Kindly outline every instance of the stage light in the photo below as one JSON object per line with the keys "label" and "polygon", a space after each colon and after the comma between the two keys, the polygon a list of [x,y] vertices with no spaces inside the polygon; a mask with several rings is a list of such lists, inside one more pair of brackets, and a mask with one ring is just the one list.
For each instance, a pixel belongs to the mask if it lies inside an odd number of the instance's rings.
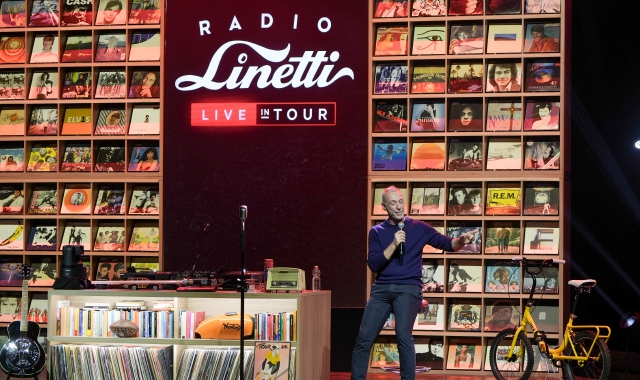
{"label": "stage light", "polygon": [[621,328],[626,329],[633,329],[633,330],[637,329],[640,324],[640,313],[639,313],[635,311],[631,311],[626,313],[622,316],[620,321],[619,324]]}
{"label": "stage light", "polygon": [[640,140],[636,141],[634,145],[636,149],[640,149]]}

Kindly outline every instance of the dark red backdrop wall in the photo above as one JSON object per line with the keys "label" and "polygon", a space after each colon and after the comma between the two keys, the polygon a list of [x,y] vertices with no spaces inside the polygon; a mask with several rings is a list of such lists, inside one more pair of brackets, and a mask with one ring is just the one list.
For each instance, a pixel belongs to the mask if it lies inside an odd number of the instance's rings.
{"label": "dark red backdrop wall", "polygon": [[[240,270],[241,257],[239,205],[248,205],[246,228],[246,270],[260,270],[265,258],[273,258],[276,266],[298,267],[306,271],[309,288],[312,267],[318,264],[322,271],[323,288],[332,290],[333,307],[355,307],[364,305],[366,277],[367,72],[367,1],[305,1],[215,2],[208,0],[170,1],[166,10],[165,59],[164,156],[162,160],[164,175],[164,265],[167,270],[189,269],[200,251],[199,269],[214,270],[223,267],[228,270]],[[217,49],[231,41],[243,41],[279,51],[291,46],[287,57],[280,63],[270,62],[245,44],[237,44],[224,53],[213,81],[224,82],[235,67],[241,67],[243,75],[249,66],[270,66],[272,72],[293,58],[303,56],[306,51],[332,58],[319,68],[333,63],[330,78],[344,68],[353,70],[353,79],[343,75],[329,86],[258,88],[255,79],[248,88],[179,90],[175,81],[187,75],[204,77]],[[250,126],[254,120],[248,120],[245,125],[209,127],[192,126],[191,109],[193,103],[210,103],[222,113],[223,103],[316,102],[336,103],[336,126]],[[203,233],[204,223],[210,223],[208,234]],[[208,23],[210,35],[200,30]]]}

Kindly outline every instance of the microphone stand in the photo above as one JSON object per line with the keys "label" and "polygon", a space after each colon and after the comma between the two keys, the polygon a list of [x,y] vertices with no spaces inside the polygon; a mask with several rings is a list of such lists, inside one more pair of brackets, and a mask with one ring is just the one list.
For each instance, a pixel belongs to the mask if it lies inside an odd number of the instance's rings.
{"label": "microphone stand", "polygon": [[241,272],[240,285],[241,293],[240,316],[240,380],[244,380],[244,318],[245,284],[245,220],[241,219],[242,223],[241,234]]}

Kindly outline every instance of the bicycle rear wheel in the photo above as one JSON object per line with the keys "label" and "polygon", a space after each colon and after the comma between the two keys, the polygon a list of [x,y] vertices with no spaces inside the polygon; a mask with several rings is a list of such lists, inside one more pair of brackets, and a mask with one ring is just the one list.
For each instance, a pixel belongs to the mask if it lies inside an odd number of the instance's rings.
{"label": "bicycle rear wheel", "polygon": [[[571,360],[563,360],[563,366],[565,378],[569,380],[581,380],[592,379],[605,380],[609,377],[611,366],[611,357],[607,344],[601,339],[597,339],[596,343],[591,352],[588,360],[582,362]],[[583,331],[576,334],[572,340],[578,356],[586,356],[589,349],[593,343],[595,338],[595,333],[588,331]],[[569,356],[573,354],[570,346],[565,351],[565,355]]]}
{"label": "bicycle rear wheel", "polygon": [[532,344],[523,332],[518,333],[513,354],[509,357],[506,356],[514,339],[514,330],[504,330],[497,334],[491,345],[490,358],[490,363],[491,369],[495,377],[500,380],[512,379],[525,380],[529,378],[532,372],[534,360]]}

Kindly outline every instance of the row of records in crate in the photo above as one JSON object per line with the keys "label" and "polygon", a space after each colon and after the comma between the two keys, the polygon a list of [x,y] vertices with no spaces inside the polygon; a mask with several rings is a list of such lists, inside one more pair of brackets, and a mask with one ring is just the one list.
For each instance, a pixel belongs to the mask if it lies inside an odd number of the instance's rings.
{"label": "row of records in crate", "polygon": [[393,61],[376,62],[373,81],[373,94],[387,95],[392,94],[421,94],[444,93],[456,94],[461,93],[484,93],[501,93],[538,92],[559,92],[561,88],[561,64],[559,59],[545,58],[527,58],[524,65],[520,59],[488,59],[486,63],[486,70],[482,59],[465,59],[447,60],[446,66],[444,60],[428,61],[420,61],[410,66],[406,61]]}
{"label": "row of records in crate", "polygon": [[[481,21],[470,21],[466,22],[450,21],[447,26],[444,22],[418,23],[411,26],[394,24],[379,24],[376,31],[374,51],[374,56],[405,56],[409,51],[411,55],[480,54],[486,53],[490,54],[549,53],[559,53],[561,33],[559,20],[548,21],[538,19],[525,21],[524,27],[521,20],[514,20],[486,21],[487,26]],[[488,31],[485,36],[485,27]],[[447,38],[447,28],[449,33]]]}
{"label": "row of records in crate", "polygon": [[[67,70],[60,75],[57,68],[37,69],[25,71],[17,69],[0,70],[0,100],[22,100],[26,99],[39,100],[78,99],[91,99],[160,98],[160,73],[158,68],[142,69],[136,67],[128,76],[125,69],[113,68],[102,68],[94,70],[87,68],[80,69],[76,68]],[[30,78],[30,82],[26,82],[26,78]]]}
{"label": "row of records in crate", "polygon": [[[559,182],[524,182],[524,186],[517,182],[487,182],[484,190],[481,182],[449,182],[446,188],[444,182],[415,182],[411,185],[409,194],[406,184],[375,183],[373,190],[372,199],[372,215],[388,215],[382,206],[382,196],[385,188],[393,185],[402,192],[404,199],[410,200],[410,205],[405,206],[407,214],[416,216],[427,215],[446,215],[455,215],[471,216],[475,215],[514,216],[524,215],[531,216],[559,216]],[[486,199],[483,203],[483,194]]]}
{"label": "row of records in crate", "polygon": [[127,149],[123,143],[103,142],[104,145],[92,147],[91,142],[69,142],[65,145],[62,157],[61,158],[56,140],[49,142],[35,142],[25,151],[22,142],[0,144],[0,172],[32,172],[92,172],[122,172],[126,170],[130,172],[160,172],[160,151],[157,141],[138,142],[130,144],[128,162],[126,156]]}
{"label": "row of records in crate", "polygon": [[557,14],[562,11],[561,0],[455,0],[376,0],[373,9],[373,18],[380,18],[428,17],[449,15],[453,16],[474,15],[499,15],[522,14],[524,10],[524,14]]}
{"label": "row of records in crate", "polygon": [[55,221],[34,221],[30,223],[30,231],[26,230],[22,220],[0,219],[0,250],[7,251],[14,250],[49,251],[62,250],[64,245],[75,245],[82,246],[85,251],[126,251],[143,251],[158,252],[160,232],[158,222],[140,221],[134,221],[131,229],[126,229],[123,222],[102,221],[93,224],[98,226],[92,229],[90,221],[84,220],[67,220],[64,225],[59,228],[55,225]]}
{"label": "row of records in crate", "polygon": [[413,99],[408,106],[406,99],[383,99],[374,101],[375,113],[373,120],[373,132],[387,133],[394,132],[445,132],[470,132],[493,131],[506,132],[533,131],[559,131],[561,123],[561,103],[557,97],[527,97],[523,108],[522,98],[447,98]]}
{"label": "row of records in crate", "polygon": [[372,171],[404,171],[408,170],[425,171],[441,171],[445,170],[454,171],[511,170],[559,170],[561,162],[560,140],[558,136],[547,136],[545,137],[527,137],[523,140],[519,137],[489,137],[484,145],[482,137],[472,137],[450,138],[445,142],[444,138],[412,138],[410,146],[406,138],[374,138],[371,146],[372,152]]}

